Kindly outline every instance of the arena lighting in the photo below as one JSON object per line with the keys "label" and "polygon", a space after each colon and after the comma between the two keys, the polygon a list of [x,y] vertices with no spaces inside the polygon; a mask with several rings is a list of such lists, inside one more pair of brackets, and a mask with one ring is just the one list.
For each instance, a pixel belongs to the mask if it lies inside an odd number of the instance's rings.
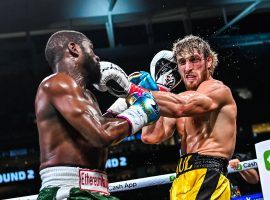
{"label": "arena lighting", "polygon": [[93,17],[99,17],[106,16],[108,11],[109,1],[107,0],[92,1],[90,0],[81,0],[77,1],[71,1],[70,3],[66,4],[64,4],[65,6],[64,10],[68,11],[67,13],[71,20],[72,19],[86,18]]}
{"label": "arena lighting", "polygon": [[226,48],[245,47],[249,46],[262,45],[269,45],[270,43],[270,33],[262,33],[258,34],[253,34],[237,35],[233,35],[229,37],[227,36],[220,36],[213,38],[221,47]]}
{"label": "arena lighting", "polygon": [[[94,18],[101,17],[107,17],[107,16],[110,11],[112,15],[116,15],[129,14],[134,13],[143,12],[147,9],[148,9],[151,4],[143,1],[132,1],[106,0],[75,0],[77,1],[72,1],[68,4],[64,4],[66,8],[64,10],[69,11],[67,12],[68,16],[64,16],[65,18],[69,17],[70,19],[87,18],[96,17]],[[61,4],[60,1],[59,4]]]}
{"label": "arena lighting", "polygon": [[218,30],[214,33],[214,36],[220,35],[223,32],[228,28],[232,26],[232,25],[248,15],[253,12],[256,8],[261,2],[261,0],[258,0],[256,1],[249,6],[238,15],[229,22],[224,26]]}
{"label": "arena lighting", "polygon": [[252,126],[252,130],[255,137],[257,134],[268,133],[270,132],[270,122],[265,122],[267,123],[253,124]]}
{"label": "arena lighting", "polygon": [[11,157],[23,156],[28,155],[28,149],[24,148],[19,148],[21,149],[14,149],[0,152],[0,158]]}
{"label": "arena lighting", "polygon": [[239,97],[245,100],[251,99],[252,97],[253,96],[251,91],[247,88],[240,88],[236,89],[237,92]]}

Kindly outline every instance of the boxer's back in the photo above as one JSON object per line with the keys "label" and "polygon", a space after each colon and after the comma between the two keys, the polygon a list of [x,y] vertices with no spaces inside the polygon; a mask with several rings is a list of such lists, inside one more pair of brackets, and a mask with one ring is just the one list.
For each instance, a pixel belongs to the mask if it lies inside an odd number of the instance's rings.
{"label": "boxer's back", "polygon": [[[51,166],[80,166],[95,169],[104,170],[105,163],[107,156],[107,148],[96,148],[92,147],[70,123],[63,117],[59,111],[53,104],[51,94],[47,92],[48,87],[55,81],[56,77],[62,81],[58,80],[59,84],[65,83],[65,80],[57,74],[55,74],[43,80],[40,85],[37,92],[35,104],[36,112],[36,117],[39,134],[40,152],[41,169]],[[86,99],[92,102],[96,110],[100,112],[97,103],[92,99],[90,94],[88,94]],[[63,101],[62,103],[58,104],[63,108],[68,101]]]}

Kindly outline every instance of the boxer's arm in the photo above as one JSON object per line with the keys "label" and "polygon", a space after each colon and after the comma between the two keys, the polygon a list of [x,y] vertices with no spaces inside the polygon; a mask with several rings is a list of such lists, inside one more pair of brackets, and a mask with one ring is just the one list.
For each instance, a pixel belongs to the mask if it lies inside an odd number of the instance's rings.
{"label": "boxer's arm", "polygon": [[176,119],[172,118],[160,117],[158,121],[155,123],[151,125],[143,127],[142,132],[141,139],[144,143],[149,144],[157,144],[162,142],[166,140],[172,136],[175,130],[175,125]]}
{"label": "boxer's arm", "polygon": [[257,184],[259,181],[259,176],[256,170],[254,169],[250,169],[242,171],[239,172],[241,176],[242,176],[245,181],[251,184]]}
{"label": "boxer's arm", "polygon": [[[245,181],[251,184],[257,184],[259,181],[259,176],[256,170],[254,169],[249,169],[241,171],[239,173]],[[233,159],[229,161],[229,166],[234,169],[237,169],[239,165],[240,161],[241,160],[235,159]]]}
{"label": "boxer's arm", "polygon": [[233,100],[231,92],[229,88],[220,82],[212,80],[210,80],[202,83],[199,87],[197,91],[188,91],[178,94],[159,92],[152,92],[152,93],[158,104],[161,112],[161,116],[172,117],[176,118],[181,117],[198,115],[207,113],[226,105],[234,105],[234,100]]}
{"label": "boxer's arm", "polygon": [[114,141],[125,137],[129,135],[130,125],[126,120],[118,118],[106,118],[102,117],[100,110],[94,102],[94,100],[86,99],[86,98],[81,89],[69,76],[62,74],[54,78],[49,82],[44,85],[44,90],[48,96],[52,104],[68,123],[81,134],[82,137],[90,143],[88,144],[97,147],[110,145]]}

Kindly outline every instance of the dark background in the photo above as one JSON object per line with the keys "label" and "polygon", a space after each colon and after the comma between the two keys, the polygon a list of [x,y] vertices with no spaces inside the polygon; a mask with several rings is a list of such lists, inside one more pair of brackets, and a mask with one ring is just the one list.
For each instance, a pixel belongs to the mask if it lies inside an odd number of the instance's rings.
{"label": "dark background", "polygon": [[[257,1],[253,0],[223,0],[215,1],[207,0],[203,1],[197,0],[144,0],[73,0],[0,0],[0,90],[1,94],[0,105],[0,165],[1,173],[10,172],[23,169],[34,169],[36,173],[35,179],[12,183],[0,183],[0,198],[6,198],[33,194],[37,194],[40,184],[38,173],[39,158],[38,135],[35,122],[34,105],[35,94],[40,81],[51,73],[44,57],[44,49],[49,36],[57,30],[70,29],[81,31],[89,37],[93,42],[96,54],[103,60],[114,62],[123,68],[127,74],[140,70],[149,71],[149,65],[153,56],[162,49],[171,49],[173,42],[177,39],[189,34],[199,35],[209,42],[218,54],[219,63],[214,76],[229,86],[232,91],[238,106],[238,130],[236,152],[251,152],[255,159],[254,144],[260,141],[269,139],[269,131],[254,134],[252,125],[256,124],[269,123],[270,108],[269,103],[270,97],[269,93],[270,85],[269,77],[270,41],[270,2],[266,0]],[[110,157],[127,156],[128,163],[126,167],[120,167],[108,170],[111,182],[174,172],[178,157],[179,139],[176,135],[173,139],[161,145],[144,145],[138,140],[126,142],[110,149]],[[95,91],[102,111],[106,110],[115,99],[113,96]],[[163,194],[159,199],[168,199],[168,186],[164,189],[153,189]],[[154,194],[150,189],[142,192],[138,191],[138,195],[142,194]],[[254,192],[259,191],[258,187],[254,187]],[[20,190],[13,190],[19,186]],[[110,15],[112,20],[110,24]]]}

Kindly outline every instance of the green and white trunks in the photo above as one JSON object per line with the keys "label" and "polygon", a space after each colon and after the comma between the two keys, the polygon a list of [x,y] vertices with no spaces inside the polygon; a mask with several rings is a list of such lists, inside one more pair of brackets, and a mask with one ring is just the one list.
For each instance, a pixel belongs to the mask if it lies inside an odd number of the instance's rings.
{"label": "green and white trunks", "polygon": [[106,173],[98,170],[92,170],[76,167],[64,167],[60,166],[58,167],[52,167],[46,168],[40,171],[41,181],[42,179],[42,185],[38,196],[38,200],[61,200],[65,199],[70,200],[104,200],[118,200],[118,198],[111,196],[108,190],[108,181]]}

